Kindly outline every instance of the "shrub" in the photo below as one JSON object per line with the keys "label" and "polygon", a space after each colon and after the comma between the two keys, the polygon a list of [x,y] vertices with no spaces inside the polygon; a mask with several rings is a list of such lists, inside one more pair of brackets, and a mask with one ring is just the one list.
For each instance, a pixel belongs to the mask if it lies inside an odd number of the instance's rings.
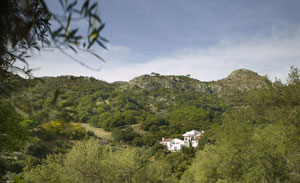
{"label": "shrub", "polygon": [[130,127],[129,127],[125,129],[114,129],[112,132],[113,136],[115,141],[119,142],[132,143],[132,142],[135,138],[141,136],[136,132]]}
{"label": "shrub", "polygon": [[43,123],[42,128],[45,130],[46,134],[49,133],[55,135],[61,135],[66,137],[70,139],[80,139],[84,138],[86,134],[86,130],[78,123],[76,123],[70,122],[70,123],[58,121],[51,121],[47,123]]}

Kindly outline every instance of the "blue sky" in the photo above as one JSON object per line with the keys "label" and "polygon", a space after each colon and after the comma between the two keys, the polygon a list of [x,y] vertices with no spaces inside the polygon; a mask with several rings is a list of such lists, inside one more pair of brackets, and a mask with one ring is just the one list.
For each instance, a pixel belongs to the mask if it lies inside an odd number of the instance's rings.
{"label": "blue sky", "polygon": [[[44,52],[33,55],[30,61],[33,68],[41,68],[34,72],[34,76],[50,76],[65,75],[90,76],[111,82],[120,80],[127,81],[139,75],[154,72],[165,74],[185,75],[190,73],[192,77],[203,81],[216,80],[227,76],[233,69],[245,68],[255,71],[262,75],[269,75],[272,80],[275,76],[285,81],[290,66],[293,65],[300,68],[300,0],[185,0],[98,0],[102,18],[106,25],[102,35],[110,40],[108,52],[98,47],[94,48],[108,63],[101,63],[91,56],[84,54],[76,55],[76,57],[84,61],[90,66],[95,68],[102,67],[101,71],[97,72],[80,66],[56,51],[52,52]],[[56,9],[55,1],[49,1],[50,8]]]}

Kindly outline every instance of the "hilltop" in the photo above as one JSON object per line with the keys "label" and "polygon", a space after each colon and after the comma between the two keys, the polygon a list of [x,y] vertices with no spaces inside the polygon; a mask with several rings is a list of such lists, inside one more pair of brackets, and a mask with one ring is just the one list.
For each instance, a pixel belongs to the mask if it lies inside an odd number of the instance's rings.
{"label": "hilltop", "polygon": [[129,81],[127,85],[123,85],[124,88],[136,88],[145,89],[149,91],[154,91],[158,90],[162,88],[169,89],[175,91],[190,91],[202,93],[215,93],[228,92],[228,90],[234,89],[242,91],[249,91],[249,90],[261,87],[264,85],[264,77],[259,75],[252,71],[245,69],[239,69],[234,71],[227,77],[216,81],[206,82],[202,82],[196,79],[191,78],[187,76],[165,75],[167,76],[157,74],[155,75],[143,75],[135,78]]}

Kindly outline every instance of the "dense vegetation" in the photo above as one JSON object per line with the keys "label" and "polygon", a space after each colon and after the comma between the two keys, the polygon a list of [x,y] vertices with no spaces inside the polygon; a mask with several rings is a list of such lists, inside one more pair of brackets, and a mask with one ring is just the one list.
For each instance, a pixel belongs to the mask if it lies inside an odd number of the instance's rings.
{"label": "dense vegetation", "polygon": [[198,151],[195,159],[189,170],[185,172],[182,182],[300,182],[300,168],[299,164],[300,158],[299,149],[300,115],[300,73],[298,69],[292,68],[287,85],[282,84],[279,80],[274,83],[268,83],[267,87],[258,90],[252,93],[247,99],[246,106],[238,110],[233,110],[229,111],[223,116],[222,123],[213,129],[214,133],[211,138],[216,142],[213,144],[207,144],[203,150]]}
{"label": "dense vegetation", "polygon": [[[300,182],[299,126],[300,118],[300,71],[292,67],[286,85],[279,81],[272,82],[250,71],[242,70],[235,71],[227,78],[213,82],[201,82],[185,76],[173,76],[147,75],[136,78],[129,82],[118,82],[110,84],[93,78],[66,76],[27,80],[13,76],[10,77],[10,83],[21,83],[8,95],[1,95],[0,117],[0,139],[1,145],[0,172],[3,181],[14,176],[14,182],[155,182]],[[161,137],[181,137],[182,133],[192,129],[205,130],[205,135],[201,137],[198,149],[185,148],[180,152],[171,153],[158,143]],[[112,133],[113,141],[106,141],[81,127],[79,122],[102,128]]]}

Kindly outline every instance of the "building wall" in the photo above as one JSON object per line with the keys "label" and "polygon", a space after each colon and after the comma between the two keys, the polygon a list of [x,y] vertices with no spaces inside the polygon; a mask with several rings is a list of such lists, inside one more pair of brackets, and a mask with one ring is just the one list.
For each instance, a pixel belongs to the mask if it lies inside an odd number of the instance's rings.
{"label": "building wall", "polygon": [[176,139],[178,138],[173,139],[170,141],[164,141],[164,139],[163,137],[163,141],[160,143],[167,146],[168,150],[173,151],[179,151],[181,150],[183,146],[189,147],[191,144],[195,149],[198,145],[198,140],[195,140],[197,136],[201,136],[204,132],[204,131],[199,132],[195,130],[191,130],[193,131],[187,132],[182,136],[184,136],[184,140]]}

